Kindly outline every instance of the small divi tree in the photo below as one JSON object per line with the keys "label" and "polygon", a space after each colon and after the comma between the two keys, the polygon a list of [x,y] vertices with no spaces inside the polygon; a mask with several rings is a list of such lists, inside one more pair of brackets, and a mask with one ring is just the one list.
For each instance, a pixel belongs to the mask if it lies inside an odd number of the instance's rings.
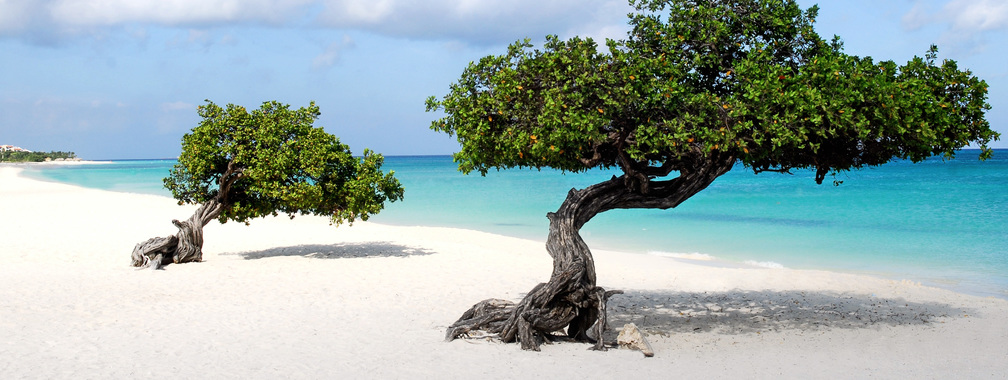
{"label": "small divi tree", "polygon": [[812,28],[819,8],[803,10],[792,0],[635,0],[628,37],[602,49],[589,39],[548,37],[541,50],[526,42],[513,43],[504,55],[485,57],[469,66],[443,99],[428,98],[428,111],[444,111],[444,117],[432,123],[432,129],[456,136],[462,148],[454,157],[463,173],[520,167],[550,167],[574,173],[596,168],[618,168],[622,175],[580,190],[573,188],[557,211],[549,214],[550,226],[546,247],[554,262],[550,280],[534,287],[519,303],[493,299],[478,303],[447,329],[448,341],[482,329],[507,342],[519,341],[523,349],[537,349],[543,340],[563,329],[574,340],[593,341],[601,350],[609,292],[597,286],[593,258],[578,230],[596,215],[612,209],[673,208],[699,192],[739,163],[758,173],[811,169],[817,184],[836,172],[882,164],[894,159],[920,161],[934,154],[952,158],[958,150],[971,144],[982,148],[981,159],[992,154],[985,144],[998,138],[985,119],[987,84],[948,60],[937,62],[936,47],[902,65],[844,54],[839,37],[825,42]]}
{"label": "small divi tree", "polygon": [[203,121],[182,139],[182,151],[174,168],[163,182],[180,204],[199,204],[198,208],[190,218],[184,221],[172,220],[179,230],[175,236],[153,238],[137,245],[132,254],[132,266],[158,268],[164,264],[202,261],[203,226],[216,219],[221,223],[231,221],[248,223],[250,219],[283,213],[293,219],[296,215],[311,214],[329,216],[333,225],[365,219],[383,209],[384,202],[402,200],[403,188],[393,174],[381,172],[383,157],[368,150],[357,158],[336,137],[313,125],[320,113],[313,101],[308,107],[293,110],[287,105],[267,101],[257,110],[249,111],[242,107],[230,104],[223,108],[208,101],[197,109]]}

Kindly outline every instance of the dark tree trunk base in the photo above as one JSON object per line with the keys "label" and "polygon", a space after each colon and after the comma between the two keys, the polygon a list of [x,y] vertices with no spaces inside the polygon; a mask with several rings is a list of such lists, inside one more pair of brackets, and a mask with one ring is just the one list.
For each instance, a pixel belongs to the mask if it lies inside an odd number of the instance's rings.
{"label": "dark tree trunk base", "polygon": [[211,220],[221,213],[221,204],[211,201],[197,209],[193,216],[182,222],[176,220],[172,221],[179,230],[177,234],[173,236],[152,238],[136,245],[131,255],[131,267],[158,269],[171,263],[202,262],[203,227]]}
{"label": "dark tree trunk base", "polygon": [[[497,336],[504,342],[519,342],[523,349],[538,351],[541,343],[554,339],[566,329],[566,337],[575,341],[594,343],[593,349],[606,350],[602,337],[606,327],[606,305],[609,297],[622,291],[608,291],[596,285],[594,262],[589,249],[578,232],[582,224],[597,213],[588,202],[598,196],[598,185],[580,191],[572,190],[558,212],[547,214],[551,222],[546,248],[554,260],[554,269],[549,282],[538,284],[517,304],[497,299],[489,299],[476,304],[446,330],[446,340],[450,341],[460,337],[469,336],[470,332],[480,330]],[[583,217],[586,211],[589,215],[587,219]]]}
{"label": "dark tree trunk base", "polygon": [[[562,290],[558,292],[546,283],[541,283],[518,304],[509,301],[497,299],[488,299],[478,303],[464,313],[462,317],[448,328],[446,335],[446,341],[468,337],[475,331],[480,331],[494,335],[508,343],[518,341],[523,349],[538,351],[541,344],[561,339],[592,343],[595,350],[606,350],[607,347],[602,337],[606,328],[606,305],[609,297],[623,291],[606,291],[600,287],[579,287],[571,291]],[[563,331],[564,327],[568,328],[565,335]],[[547,296],[551,293],[556,293],[551,297]]]}
{"label": "dark tree trunk base", "polygon": [[174,253],[178,243],[177,236],[169,236],[167,237],[155,237],[136,245],[131,255],[132,259],[131,266],[141,268],[145,268],[158,269],[164,265],[172,262],[171,258]]}
{"label": "dark tree trunk base", "polygon": [[617,177],[581,190],[572,189],[558,211],[547,215],[550,220],[550,229],[546,245],[547,251],[553,258],[553,272],[548,282],[537,285],[517,304],[497,299],[489,299],[476,304],[446,330],[446,340],[450,341],[480,330],[495,335],[505,342],[519,342],[523,349],[538,351],[540,344],[553,338],[566,327],[566,337],[577,341],[594,343],[593,349],[606,350],[602,335],[607,328],[607,302],[610,297],[623,291],[608,291],[596,285],[595,266],[590,250],[579,234],[580,228],[597,214],[609,210],[621,208],[673,208],[706,187],[718,177],[733,168],[734,158],[730,156],[717,156],[704,165],[683,173],[673,180],[637,182],[628,177]]}

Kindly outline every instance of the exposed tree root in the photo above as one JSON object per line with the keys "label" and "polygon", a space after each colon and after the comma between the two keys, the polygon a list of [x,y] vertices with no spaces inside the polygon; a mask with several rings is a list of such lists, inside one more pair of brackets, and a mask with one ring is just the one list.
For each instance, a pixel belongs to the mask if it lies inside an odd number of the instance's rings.
{"label": "exposed tree root", "polygon": [[173,236],[152,238],[136,245],[131,255],[131,263],[132,267],[158,269],[170,263],[202,262],[203,227],[221,213],[221,203],[211,201],[198,208],[191,218],[184,221],[173,220],[172,222],[179,230],[177,234]]}
{"label": "exposed tree root", "polygon": [[608,291],[596,285],[594,262],[589,248],[579,234],[580,228],[597,214],[608,210],[620,208],[658,208],[665,209],[675,207],[710,184],[715,179],[730,170],[734,162],[734,157],[723,156],[691,171],[683,172],[674,180],[634,182],[630,177],[614,177],[610,180],[580,190],[572,189],[558,211],[547,215],[550,220],[550,229],[545,248],[553,259],[553,272],[548,282],[537,285],[517,304],[505,300],[489,299],[476,304],[446,330],[446,340],[450,341],[478,330],[496,335],[504,342],[519,342],[524,350],[539,350],[540,345],[564,329],[568,338],[578,341],[595,343],[593,349],[606,350],[602,339],[607,320],[606,304],[610,297],[623,291]]}
{"label": "exposed tree root", "polygon": [[169,236],[167,237],[155,237],[136,245],[131,255],[132,259],[131,265],[135,267],[157,269],[166,264],[172,262],[171,258],[179,241],[176,236]]}
{"label": "exposed tree root", "polygon": [[616,294],[622,294],[622,291],[606,291],[600,287],[572,289],[558,291],[547,283],[540,283],[518,304],[506,300],[496,299],[489,299],[479,302],[463,314],[446,332],[446,341],[469,336],[470,332],[479,330],[495,335],[503,341],[509,343],[518,341],[523,349],[538,351],[541,344],[558,338],[555,334],[560,333],[567,327],[566,337],[573,341],[594,343],[593,349],[606,350],[602,337],[606,328],[606,305],[609,297]]}

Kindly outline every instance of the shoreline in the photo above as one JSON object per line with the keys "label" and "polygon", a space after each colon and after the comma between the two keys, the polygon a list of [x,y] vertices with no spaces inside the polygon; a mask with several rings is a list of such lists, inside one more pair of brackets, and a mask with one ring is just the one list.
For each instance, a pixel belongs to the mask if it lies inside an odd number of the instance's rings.
{"label": "shoreline", "polygon": [[57,161],[32,162],[0,162],[0,167],[18,167],[41,166],[54,166],[65,165],[70,166],[74,165],[97,164],[109,164],[114,162],[111,160],[102,160],[98,161],[86,160],[73,160]]}
{"label": "shoreline", "polygon": [[0,316],[0,336],[0,372],[9,377],[100,377],[104,378],[227,377],[321,378],[333,373],[366,378],[470,378],[642,376],[762,377],[804,377],[867,376],[887,378],[992,377],[1008,371],[1008,300],[972,296],[910,282],[817,270],[715,267],[654,256],[595,249],[598,285],[627,292],[609,300],[610,327],[615,330],[632,321],[646,334],[656,353],[652,359],[625,348],[595,353],[579,342],[545,345],[542,352],[524,352],[516,345],[480,340],[443,341],[445,328],[476,302],[488,298],[518,299],[549,276],[552,263],[541,242],[454,228],[389,226],[363,222],[333,228],[321,217],[256,219],[250,225],[209,223],[205,230],[204,263],[169,265],[161,272],[129,268],[129,251],[139,241],[176,232],[169,220],[186,217],[196,207],[180,206],[168,197],[103,191],[20,177],[17,168],[0,167],[0,209],[18,218],[0,218]]}
{"label": "shoreline", "polygon": [[[675,253],[650,250],[646,252],[638,252],[602,247],[596,248],[590,243],[592,253],[601,252],[617,252],[629,255],[643,255],[690,265],[716,268],[733,269],[782,270],[823,272],[866,277],[882,280],[915,284],[969,296],[985,298],[994,298],[1008,301],[1008,289],[1000,288],[993,289],[984,282],[971,286],[960,279],[951,280],[931,274],[919,272],[899,272],[876,269],[848,270],[823,266],[803,267],[795,267],[787,266],[771,261],[756,261],[752,260],[738,261],[700,253]],[[545,242],[531,238],[459,227],[441,226],[426,226],[410,224],[386,223],[377,223],[376,224],[397,228],[419,227],[424,228],[443,228],[457,230],[461,233],[484,233],[527,241],[544,246]],[[967,279],[976,278],[967,276]]]}
{"label": "shoreline", "polygon": [[[605,250],[660,257],[693,264],[719,267],[740,268],[761,268],[773,270],[779,269],[812,270],[867,276],[894,281],[905,281],[914,282],[937,288],[973,296],[998,298],[1008,300],[1008,288],[985,285],[983,284],[1000,284],[996,282],[973,282],[977,275],[971,273],[952,279],[940,276],[938,270],[918,271],[887,271],[883,269],[849,269],[815,265],[799,267],[793,267],[770,261],[745,260],[741,261],[700,253],[687,253],[656,251],[652,250],[642,251],[624,250],[604,242],[591,250]],[[112,164],[114,160],[107,161],[91,161],[28,163],[0,163],[0,167],[27,168],[34,166],[51,166],[87,164]],[[474,232],[487,233],[543,243],[533,237],[461,227],[447,226],[434,226],[457,229],[462,232]],[[124,194],[150,195],[173,199],[168,196],[143,192],[136,192],[125,189],[97,189]],[[22,171],[17,175],[25,179],[73,186],[77,185],[27,175]],[[408,223],[392,223],[374,222],[379,224],[395,227],[424,226]],[[121,161],[150,161],[142,158],[142,160],[118,160]]]}

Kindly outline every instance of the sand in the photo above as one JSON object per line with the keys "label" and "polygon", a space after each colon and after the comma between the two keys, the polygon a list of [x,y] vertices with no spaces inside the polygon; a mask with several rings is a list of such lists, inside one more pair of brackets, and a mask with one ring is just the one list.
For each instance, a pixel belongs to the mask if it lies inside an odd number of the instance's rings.
{"label": "sand", "polygon": [[390,226],[361,222],[334,228],[318,217],[258,219],[249,225],[212,223],[205,228],[204,262],[169,266],[159,272],[128,267],[132,246],[143,240],[176,232],[169,220],[187,218],[194,208],[165,197],[100,191],[19,177],[20,167],[0,167],[0,373],[0,378],[609,378],[730,378],[1001,378],[1008,369],[1008,300],[970,296],[902,281],[823,271],[733,267],[705,262],[596,250],[599,285],[628,292],[611,300],[611,325],[615,330],[632,321],[644,331],[657,354],[652,359],[626,348],[597,353],[578,343],[544,345],[541,352],[524,352],[516,345],[483,340],[443,341],[445,328],[473,303],[491,297],[517,300],[534,285],[549,278],[551,261],[542,243],[460,229]]}

